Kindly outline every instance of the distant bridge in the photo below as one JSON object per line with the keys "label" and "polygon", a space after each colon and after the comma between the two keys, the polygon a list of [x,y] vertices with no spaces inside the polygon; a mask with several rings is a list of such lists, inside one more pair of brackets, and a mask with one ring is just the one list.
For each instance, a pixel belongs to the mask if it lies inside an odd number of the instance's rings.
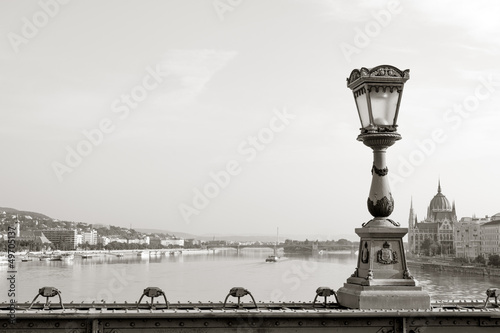
{"label": "distant bridge", "polygon": [[[246,245],[241,244],[241,245],[236,244],[232,244],[230,245],[207,245],[207,249],[215,249],[220,248],[218,249],[225,248],[232,248],[236,249],[237,253],[239,253],[241,249],[248,248],[268,248],[273,249],[275,248],[274,244],[264,245],[266,244],[260,244],[262,245],[257,244],[253,244],[249,245],[245,244]],[[279,246],[278,245],[277,250],[282,249],[283,249],[283,246]]]}
{"label": "distant bridge", "polygon": [[[289,248],[297,249],[297,252],[304,252],[304,250],[311,250],[312,254],[318,253],[321,251],[350,251],[353,255],[357,249],[359,245],[355,244],[347,245],[323,245],[312,242],[308,244],[299,243],[301,244],[290,244],[280,245],[276,248],[279,250]],[[233,244],[229,245],[207,245],[207,249],[226,248],[233,248],[237,250],[237,253],[239,253],[241,249],[248,248],[268,248],[273,249],[276,247],[272,244],[260,244],[244,245]]]}
{"label": "distant bridge", "polygon": [[355,244],[345,245],[331,244],[333,245],[325,244],[319,244],[315,242],[312,242],[308,244],[299,243],[301,244],[293,244],[285,245],[285,252],[292,252],[295,250],[298,252],[302,252],[306,250],[310,250],[313,254],[318,253],[321,251],[350,251],[353,255],[357,249],[359,245]]}

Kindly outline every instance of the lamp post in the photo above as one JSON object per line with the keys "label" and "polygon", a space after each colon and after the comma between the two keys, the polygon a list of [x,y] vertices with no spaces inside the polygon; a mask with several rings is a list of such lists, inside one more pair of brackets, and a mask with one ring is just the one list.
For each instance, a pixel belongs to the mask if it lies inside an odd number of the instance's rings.
{"label": "lamp post", "polygon": [[402,239],[408,232],[408,228],[401,228],[398,223],[388,218],[394,209],[394,202],[389,185],[386,161],[386,149],[402,138],[397,131],[397,121],[404,84],[409,78],[409,70],[402,71],[390,65],[382,65],[370,69],[364,68],[353,70],[347,80],[347,85],[353,92],[362,128],[357,139],[373,150],[372,181],[367,203],[369,212],[374,218],[354,230],[360,238],[358,261],[356,270],[337,293],[340,304],[346,307],[360,309],[430,309],[430,297],[417,283],[408,271]]}

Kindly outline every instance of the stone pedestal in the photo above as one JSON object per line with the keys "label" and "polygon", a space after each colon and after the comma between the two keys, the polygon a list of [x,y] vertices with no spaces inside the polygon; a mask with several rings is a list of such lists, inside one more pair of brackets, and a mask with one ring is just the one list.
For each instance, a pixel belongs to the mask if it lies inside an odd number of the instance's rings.
{"label": "stone pedestal", "polygon": [[349,277],[343,287],[338,290],[337,295],[340,305],[350,308],[363,309],[430,309],[430,296],[418,286],[417,282],[411,275],[407,267],[402,238],[407,233],[407,229],[389,225],[394,222],[387,219],[373,219],[365,227],[354,230],[360,237],[360,244],[357,267],[353,275]]}

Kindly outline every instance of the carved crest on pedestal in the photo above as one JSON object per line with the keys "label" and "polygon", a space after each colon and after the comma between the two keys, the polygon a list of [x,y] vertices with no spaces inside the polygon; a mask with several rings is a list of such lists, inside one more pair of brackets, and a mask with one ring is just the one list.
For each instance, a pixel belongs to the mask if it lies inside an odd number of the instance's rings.
{"label": "carved crest on pedestal", "polygon": [[398,263],[398,259],[396,251],[393,251],[390,246],[390,245],[387,241],[383,244],[383,248],[378,251],[377,254],[377,262],[383,264],[394,264]]}

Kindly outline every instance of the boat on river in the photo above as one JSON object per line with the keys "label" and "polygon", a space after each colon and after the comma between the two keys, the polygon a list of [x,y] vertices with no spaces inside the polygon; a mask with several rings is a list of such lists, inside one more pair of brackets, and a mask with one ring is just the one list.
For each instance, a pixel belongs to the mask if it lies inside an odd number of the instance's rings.
{"label": "boat on river", "polygon": [[74,254],[70,253],[65,253],[61,254],[61,260],[64,261],[70,261],[74,259]]}
{"label": "boat on river", "polygon": [[52,254],[47,254],[45,253],[43,254],[38,257],[40,261],[58,261],[57,258],[57,256],[55,256]]}
{"label": "boat on river", "polygon": [[267,257],[265,261],[268,262],[277,262],[279,259],[279,257],[275,255],[271,255]]}
{"label": "boat on river", "polygon": [[265,261],[266,262],[276,262],[280,259],[279,258],[277,254],[277,247],[279,240],[279,228],[277,228],[277,237],[276,241],[274,245],[274,251],[273,255],[268,256]]}

